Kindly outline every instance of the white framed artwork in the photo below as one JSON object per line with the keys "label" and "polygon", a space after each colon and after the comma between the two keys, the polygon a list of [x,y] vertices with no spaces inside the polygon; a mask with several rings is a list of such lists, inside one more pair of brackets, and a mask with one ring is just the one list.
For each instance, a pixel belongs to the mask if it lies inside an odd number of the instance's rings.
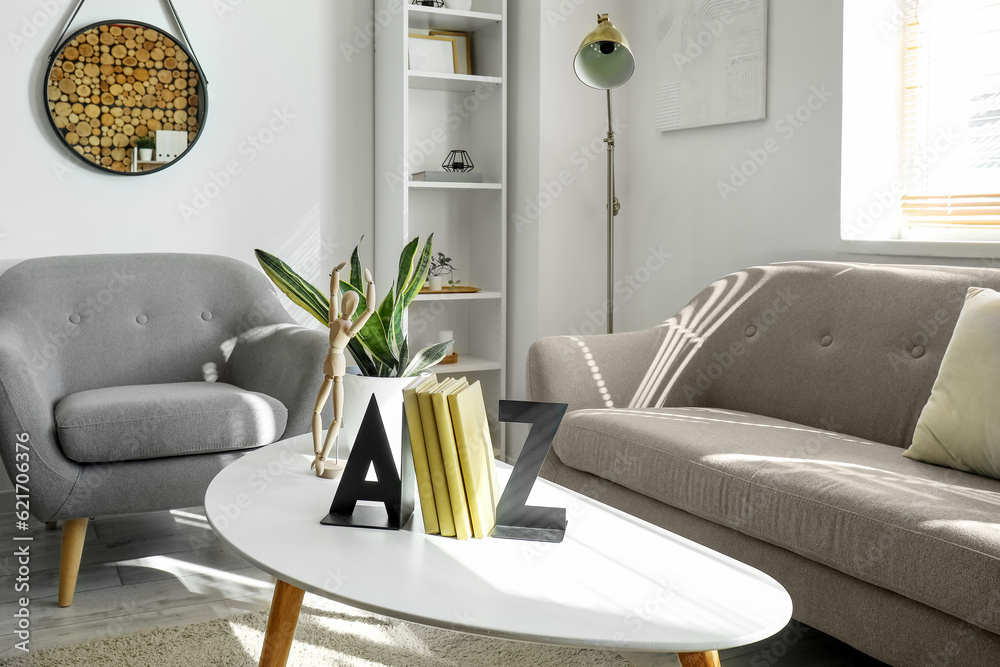
{"label": "white framed artwork", "polygon": [[472,61],[471,34],[466,32],[447,31],[429,30],[429,36],[444,37],[455,42],[456,54],[455,73],[462,74],[472,74]]}
{"label": "white framed artwork", "polygon": [[657,0],[656,36],[657,40],[656,130],[663,131],[764,119],[766,115],[766,82],[767,0]]}
{"label": "white framed artwork", "polygon": [[454,38],[411,33],[408,37],[408,47],[409,67],[411,71],[455,74],[457,70],[457,50]]}

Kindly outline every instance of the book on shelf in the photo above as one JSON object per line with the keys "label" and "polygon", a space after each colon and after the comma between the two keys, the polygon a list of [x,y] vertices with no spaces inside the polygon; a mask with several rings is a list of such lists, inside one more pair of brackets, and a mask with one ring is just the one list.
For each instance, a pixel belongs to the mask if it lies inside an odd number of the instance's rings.
{"label": "book on shelf", "polygon": [[467,380],[463,377],[436,389],[430,393],[447,483],[456,537],[461,540],[470,539],[473,534],[468,501],[460,464],[452,417],[447,396],[468,386]]}
{"label": "book on shelf", "polygon": [[432,374],[424,377],[419,377],[403,390],[403,402],[410,442],[424,528],[427,534],[438,534],[440,530],[434,496],[427,453],[422,428],[417,392],[438,383],[436,375]]}
{"label": "book on shelf", "polygon": [[458,172],[436,171],[422,171],[411,174],[411,181],[438,182],[477,183],[484,183],[482,172]]}
{"label": "book on shelf", "polygon": [[440,534],[444,536],[455,536],[456,534],[448,487],[439,440],[437,426],[430,393],[440,387],[451,383],[453,379],[446,379],[422,388],[416,392],[422,433],[428,465]]}
{"label": "book on shelf", "polygon": [[490,535],[496,523],[496,508],[499,496],[498,485],[490,429],[480,382],[476,382],[449,394],[448,398],[460,466],[467,496],[474,538],[483,538]]}

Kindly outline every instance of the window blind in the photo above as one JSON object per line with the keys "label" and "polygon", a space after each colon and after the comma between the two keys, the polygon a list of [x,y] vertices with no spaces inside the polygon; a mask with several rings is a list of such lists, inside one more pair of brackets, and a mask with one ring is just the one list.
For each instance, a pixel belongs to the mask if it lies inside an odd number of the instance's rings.
{"label": "window blind", "polygon": [[903,89],[901,129],[903,190],[901,206],[904,225],[1000,227],[1000,0],[904,0]]}

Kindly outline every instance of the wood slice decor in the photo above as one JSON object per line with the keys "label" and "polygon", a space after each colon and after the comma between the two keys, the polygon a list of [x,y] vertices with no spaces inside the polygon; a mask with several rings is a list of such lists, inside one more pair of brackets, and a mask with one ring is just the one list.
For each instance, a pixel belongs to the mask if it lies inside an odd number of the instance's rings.
{"label": "wood slice decor", "polygon": [[445,287],[440,290],[433,291],[426,287],[420,290],[419,294],[453,294],[476,293],[481,291],[481,288],[466,286],[458,286],[454,287]]}
{"label": "wood slice decor", "polygon": [[458,353],[450,353],[443,358],[437,365],[449,365],[454,364],[458,362]]}
{"label": "wood slice decor", "polygon": [[[116,21],[87,26],[66,40],[58,50],[47,76],[44,90],[53,126],[65,144],[93,166],[120,173],[132,173],[132,157],[137,154],[137,141],[162,129],[185,129],[192,144],[199,134],[204,118],[204,86],[193,59],[175,39],[160,30],[144,24]],[[139,165],[139,173],[148,173],[167,166],[162,164]]]}

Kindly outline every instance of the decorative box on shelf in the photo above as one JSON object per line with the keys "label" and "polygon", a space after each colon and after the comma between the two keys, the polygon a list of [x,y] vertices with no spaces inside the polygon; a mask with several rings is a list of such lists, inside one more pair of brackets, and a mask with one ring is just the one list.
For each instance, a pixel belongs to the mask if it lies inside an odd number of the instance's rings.
{"label": "decorative box on shelf", "polygon": [[469,286],[448,286],[438,290],[432,290],[428,287],[425,287],[420,290],[419,294],[460,294],[477,293],[481,291],[481,288]]}
{"label": "decorative box on shelf", "polygon": [[172,161],[184,153],[188,145],[188,135],[186,131],[164,130],[156,130],[156,162],[164,163]]}
{"label": "decorative box on shelf", "polygon": [[461,172],[439,171],[422,171],[411,175],[411,181],[442,182],[479,183],[484,183],[483,172]]}

